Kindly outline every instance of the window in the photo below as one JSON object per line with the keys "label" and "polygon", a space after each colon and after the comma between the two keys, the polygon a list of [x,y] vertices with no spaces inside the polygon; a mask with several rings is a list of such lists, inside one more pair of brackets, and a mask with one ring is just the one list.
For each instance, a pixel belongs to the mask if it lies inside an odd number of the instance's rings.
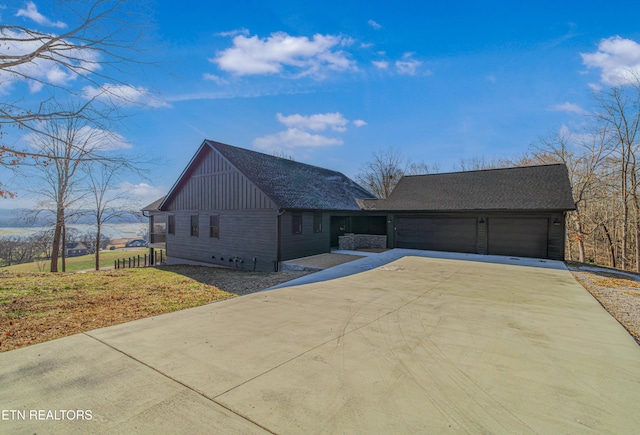
{"label": "window", "polygon": [[302,214],[294,214],[292,217],[292,234],[302,234],[302,222],[303,224]]}
{"label": "window", "polygon": [[217,214],[215,215],[211,215],[210,218],[210,233],[209,237],[214,238],[219,238],[219,215]]}
{"label": "window", "polygon": [[174,235],[175,235],[175,215],[168,215],[168,233]]}
{"label": "window", "polygon": [[197,215],[192,215],[190,218],[190,235],[193,236],[197,237],[199,234],[199,216]]}
{"label": "window", "polygon": [[313,223],[314,233],[322,233],[322,214],[320,213],[315,213]]}

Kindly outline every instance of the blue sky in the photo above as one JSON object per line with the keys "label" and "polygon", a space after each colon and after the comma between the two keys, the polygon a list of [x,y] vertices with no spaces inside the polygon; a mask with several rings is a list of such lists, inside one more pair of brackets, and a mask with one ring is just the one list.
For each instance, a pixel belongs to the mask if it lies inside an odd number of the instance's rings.
{"label": "blue sky", "polygon": [[[141,103],[127,108],[131,116],[115,127],[129,152],[163,157],[163,164],[150,169],[150,180],[130,179],[128,186],[144,202],[167,193],[204,138],[265,152],[287,154],[299,161],[333,169],[353,177],[373,152],[394,147],[413,160],[439,166],[441,171],[455,170],[461,159],[512,157],[525,152],[533,141],[561,128],[579,129],[593,105],[593,90],[618,84],[626,71],[640,71],[640,4],[636,1],[619,1],[610,6],[601,1],[560,2],[556,1],[519,2],[327,1],[321,2],[277,1],[192,2],[179,7],[176,2],[159,1],[150,2],[140,45],[144,60],[155,65],[133,69],[126,77],[129,99]],[[1,22],[61,33],[70,16],[58,16],[48,1],[6,2],[0,9]],[[18,84],[4,90],[2,95],[38,97],[38,89]],[[22,194],[20,200],[4,200],[0,207],[9,208],[26,204],[29,198]],[[69,79],[68,86],[82,86]]]}

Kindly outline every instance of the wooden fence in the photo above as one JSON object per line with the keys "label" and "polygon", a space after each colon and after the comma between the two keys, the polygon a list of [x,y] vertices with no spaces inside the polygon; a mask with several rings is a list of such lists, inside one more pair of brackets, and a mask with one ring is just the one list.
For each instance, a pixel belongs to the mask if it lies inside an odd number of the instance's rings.
{"label": "wooden fence", "polygon": [[114,260],[114,268],[117,269],[144,267],[160,264],[160,263],[164,262],[164,251],[155,251],[153,258],[147,254]]}

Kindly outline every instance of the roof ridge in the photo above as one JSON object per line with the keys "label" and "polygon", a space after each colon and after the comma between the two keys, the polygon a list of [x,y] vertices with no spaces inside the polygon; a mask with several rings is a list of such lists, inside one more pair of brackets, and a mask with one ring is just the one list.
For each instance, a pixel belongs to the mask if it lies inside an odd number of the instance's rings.
{"label": "roof ridge", "polygon": [[405,175],[401,178],[417,177],[432,176],[444,175],[457,174],[463,174],[483,172],[500,171],[508,170],[527,169],[540,168],[545,167],[558,166],[562,166],[566,167],[565,163],[552,163],[548,164],[530,165],[518,166],[514,166],[495,168],[480,169],[470,170],[454,171],[433,173],[429,174],[421,174]]}
{"label": "roof ridge", "polygon": [[218,150],[217,145],[222,145],[223,147],[227,147],[239,150],[245,152],[263,156],[263,158],[268,158],[281,161],[288,162],[292,162],[289,164],[292,164],[304,166],[327,172],[335,173],[346,177],[343,173],[330,169],[306,163],[283,157],[268,154],[258,151],[253,150],[246,148],[231,145],[216,141],[205,139],[205,142],[213,146]]}

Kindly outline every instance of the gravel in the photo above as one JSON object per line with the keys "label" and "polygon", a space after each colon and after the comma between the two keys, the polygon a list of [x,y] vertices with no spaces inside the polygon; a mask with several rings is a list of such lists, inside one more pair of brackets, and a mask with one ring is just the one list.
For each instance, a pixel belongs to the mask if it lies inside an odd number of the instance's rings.
{"label": "gravel", "polygon": [[567,266],[579,283],[585,287],[604,308],[608,312],[631,334],[640,346],[640,274],[612,269],[591,266],[568,262]]}

